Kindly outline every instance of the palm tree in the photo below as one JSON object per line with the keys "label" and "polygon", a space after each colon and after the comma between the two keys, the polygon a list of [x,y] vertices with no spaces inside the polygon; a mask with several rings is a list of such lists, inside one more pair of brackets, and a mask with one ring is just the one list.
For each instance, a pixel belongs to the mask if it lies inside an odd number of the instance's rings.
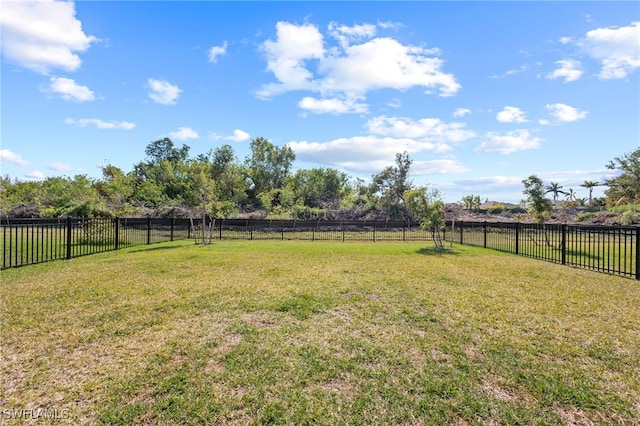
{"label": "palm tree", "polygon": [[586,180],[583,184],[580,185],[580,186],[588,189],[589,191],[589,205],[591,205],[592,201],[592,192],[594,187],[600,186],[599,182]]}
{"label": "palm tree", "polygon": [[553,198],[554,202],[558,200],[558,195],[560,194],[564,194],[566,193],[561,190],[562,186],[558,183],[552,182],[547,186],[545,187],[546,191],[545,194],[548,193],[553,193]]}
{"label": "palm tree", "polygon": [[569,191],[564,193],[565,194],[565,198],[569,201],[573,201],[577,199],[576,192],[571,188],[570,187]]}

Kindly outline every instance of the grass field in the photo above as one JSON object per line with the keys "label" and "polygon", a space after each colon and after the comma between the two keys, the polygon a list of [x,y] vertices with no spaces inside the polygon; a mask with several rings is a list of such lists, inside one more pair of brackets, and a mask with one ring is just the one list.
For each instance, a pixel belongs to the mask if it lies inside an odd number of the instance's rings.
{"label": "grass field", "polygon": [[0,413],[5,424],[24,424],[23,410],[40,410],[58,415],[58,424],[355,424],[530,425],[640,424],[640,285],[636,281],[466,246],[455,246],[440,254],[423,242],[359,243],[287,241],[218,241],[209,246],[195,246],[191,240],[131,248],[76,259],[0,271],[2,351]]}

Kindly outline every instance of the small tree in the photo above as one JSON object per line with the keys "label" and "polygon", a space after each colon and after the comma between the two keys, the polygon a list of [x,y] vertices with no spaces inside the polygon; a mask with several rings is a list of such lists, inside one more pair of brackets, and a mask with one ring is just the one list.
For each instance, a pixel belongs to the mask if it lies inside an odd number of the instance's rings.
{"label": "small tree", "polygon": [[419,187],[419,188],[408,190],[404,192],[404,198],[406,205],[413,216],[419,219],[421,228],[425,230],[432,230],[434,237],[434,243],[437,249],[443,249],[444,247],[440,232],[445,223],[444,218],[445,209],[444,208],[444,203],[441,198],[440,193],[436,188],[430,190],[426,187]]}
{"label": "small tree", "polygon": [[522,181],[525,187],[523,194],[527,197],[523,202],[527,207],[529,212],[537,223],[543,224],[553,213],[554,205],[549,199],[545,198],[545,194],[549,192],[545,187],[542,180],[537,175],[532,175]]}

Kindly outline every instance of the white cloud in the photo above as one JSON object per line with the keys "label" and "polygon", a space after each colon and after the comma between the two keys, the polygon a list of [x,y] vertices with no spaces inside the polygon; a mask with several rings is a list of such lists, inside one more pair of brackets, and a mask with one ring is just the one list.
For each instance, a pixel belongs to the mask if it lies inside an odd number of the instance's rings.
{"label": "white cloud", "polygon": [[149,97],[156,102],[165,105],[171,105],[176,104],[177,99],[182,91],[179,87],[170,83],[166,81],[158,80],[149,78],[148,82],[151,92],[149,93]]}
{"label": "white cloud", "polygon": [[589,56],[599,61],[602,67],[599,76],[603,79],[613,79],[624,78],[629,74],[640,68],[640,22],[633,22],[629,26],[619,27],[600,28],[587,32],[585,38],[578,43]]}
{"label": "white cloud", "polygon": [[554,104],[547,104],[545,108],[554,119],[559,122],[570,122],[579,120],[584,118],[588,115],[588,111],[582,111],[572,106],[560,103]]}
{"label": "white cloud", "polygon": [[18,154],[8,149],[0,149],[0,161],[24,167],[28,166],[29,162],[25,160]]}
{"label": "white cloud", "polygon": [[383,137],[371,135],[341,138],[326,142],[293,141],[287,144],[296,154],[298,160],[337,167],[356,173],[374,173],[394,163],[391,159],[395,158],[396,153],[407,151],[410,155],[425,151],[440,153],[449,151],[450,147],[446,145],[427,141],[421,141],[410,138]]}
{"label": "white cloud", "polygon": [[223,136],[216,133],[211,133],[211,138],[215,140],[227,140],[235,142],[242,142],[250,139],[250,134],[244,131],[239,129],[235,129],[232,135]]}
{"label": "white cloud", "polygon": [[233,131],[233,135],[229,136],[228,136],[224,139],[236,142],[242,142],[248,140],[250,137],[249,133],[239,129],[237,129]]}
{"label": "white cloud", "polygon": [[48,164],[48,168],[55,171],[68,171],[72,169],[73,168],[69,165],[59,162],[52,162]]}
{"label": "white cloud", "polygon": [[[308,96],[299,103],[301,107],[307,106],[309,110],[335,113],[355,111],[349,108],[344,108],[344,104],[355,104],[364,99],[368,91],[382,89],[404,90],[415,87],[424,87],[426,94],[438,89],[440,96],[453,96],[461,87],[453,75],[442,71],[444,62],[437,57],[440,50],[402,44],[394,39],[386,37],[370,39],[376,32],[376,26],[369,24],[356,25],[351,27],[329,24],[329,35],[338,39],[339,45],[325,43],[324,37],[316,26],[311,24],[298,25],[279,21],[276,26],[276,40],[266,40],[261,47],[267,62],[267,69],[273,73],[277,81],[262,85],[256,93],[258,98],[265,99],[287,92],[301,90],[319,93],[322,100],[332,100],[334,107]],[[343,105],[337,105],[336,99],[341,100]]]}
{"label": "white cloud", "polygon": [[454,159],[438,159],[440,160],[417,161],[412,162],[411,173],[418,176],[423,175],[450,174],[466,173],[471,170]]}
{"label": "white cloud", "polygon": [[305,61],[312,59],[321,59],[324,53],[323,38],[316,26],[309,24],[299,26],[285,22],[277,22],[276,27],[276,41],[268,40],[263,43],[261,47],[267,60],[267,69],[272,72],[279,82],[263,85],[257,94],[259,98],[265,99],[278,94],[293,90],[311,89],[313,85],[310,80],[313,76],[311,72],[305,68]]}
{"label": "white cloud", "polygon": [[351,26],[339,25],[335,22],[331,22],[328,27],[328,31],[331,36],[337,39],[342,47],[345,48],[354,42],[373,37],[376,33],[377,29],[376,25],[368,24],[357,25]]}
{"label": "white cloud", "polygon": [[78,102],[86,102],[95,100],[94,92],[92,91],[86,86],[79,85],[72,79],[61,77],[50,77],[50,85],[44,91],[57,94],[63,99]]}
{"label": "white cloud", "polygon": [[2,37],[0,37],[3,55],[18,65],[42,74],[47,74],[53,69],[61,69],[67,71],[75,71],[80,68],[82,62],[78,54],[87,50],[93,42],[99,41],[96,37],[87,35],[83,32],[81,23],[76,17],[75,6],[73,2],[67,1],[3,1],[0,19]]}
{"label": "white cloud", "polygon": [[560,67],[551,73],[546,76],[547,79],[551,79],[564,78],[564,83],[578,80],[583,74],[583,70],[581,68],[581,62],[574,60],[560,60],[555,62]]}
{"label": "white cloud", "polygon": [[226,55],[226,51],[228,44],[225,40],[222,46],[214,46],[209,49],[209,55],[208,60],[209,62],[216,63],[218,59],[218,57]]}
{"label": "white cloud", "polygon": [[516,107],[509,106],[505,106],[503,110],[498,113],[496,117],[499,122],[506,123],[510,123],[514,122],[518,123],[522,123],[527,121],[525,114],[520,108]]}
{"label": "white cloud", "polygon": [[104,121],[99,119],[93,118],[84,118],[76,120],[76,119],[67,118],[64,123],[75,125],[79,127],[86,127],[91,124],[95,125],[99,129],[119,129],[130,130],[135,128],[135,124],[130,122],[123,121],[119,122],[115,121]]}
{"label": "white cloud", "polygon": [[528,130],[518,129],[514,131],[502,133],[498,132],[488,132],[486,135],[487,140],[481,143],[473,152],[483,152],[490,153],[495,152],[503,154],[508,154],[513,152],[540,148],[541,139],[531,135]]}
{"label": "white cloud", "polygon": [[317,114],[328,113],[333,114],[356,113],[366,113],[368,109],[368,104],[359,103],[353,99],[348,99],[344,100],[335,98],[329,99],[316,99],[312,97],[304,97],[298,104],[299,107],[303,109]]}
{"label": "white cloud", "polygon": [[400,108],[402,105],[402,100],[397,98],[393,98],[395,99],[391,99],[387,104],[389,107],[394,108]]}
{"label": "white cloud", "polygon": [[561,44],[568,44],[572,42],[572,38],[567,36],[563,37],[562,36],[559,40]]}
{"label": "white cloud", "polygon": [[449,143],[457,143],[475,137],[475,133],[471,131],[464,129],[465,124],[461,123],[447,123],[435,118],[426,118],[417,120],[413,120],[406,118],[379,116],[371,119],[365,124],[369,132],[376,135],[389,136],[396,138],[409,138],[416,139],[444,144]]}
{"label": "white cloud", "polygon": [[466,115],[471,113],[471,110],[470,110],[466,108],[458,108],[452,113],[453,117],[462,117]]}
{"label": "white cloud", "polygon": [[169,133],[169,137],[173,139],[180,140],[197,139],[199,138],[199,134],[195,131],[192,129],[188,127],[180,127],[177,131]]}
{"label": "white cloud", "polygon": [[428,49],[411,45],[406,46],[391,38],[377,38],[358,45],[352,45],[346,48],[342,55],[333,55],[325,57],[320,66],[320,70],[326,74],[321,83],[322,90],[347,93],[362,96],[371,90],[386,89],[406,90],[413,87],[423,87],[428,92],[433,89],[440,89],[440,96],[452,96],[462,87],[456,81],[454,75],[441,72],[444,62],[434,55],[438,53],[437,49]]}
{"label": "white cloud", "polygon": [[41,172],[37,170],[35,170],[24,175],[27,180],[43,180],[46,176]]}

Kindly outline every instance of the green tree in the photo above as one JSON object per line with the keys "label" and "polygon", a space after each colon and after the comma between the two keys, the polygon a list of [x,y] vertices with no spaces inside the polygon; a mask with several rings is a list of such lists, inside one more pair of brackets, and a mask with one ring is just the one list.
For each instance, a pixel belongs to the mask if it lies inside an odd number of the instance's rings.
{"label": "green tree", "polygon": [[405,204],[404,195],[406,191],[412,189],[412,183],[408,178],[411,166],[413,162],[406,151],[403,153],[396,153],[395,166],[389,166],[377,174],[372,177],[372,182],[370,186],[370,193],[380,197],[380,207],[385,210],[391,218],[396,218],[407,215],[407,209]]}
{"label": "green tree", "polygon": [[164,138],[150,143],[145,150],[147,161],[141,162],[134,166],[133,176],[135,177],[134,192],[133,197],[146,207],[157,207],[171,203],[176,204],[182,204],[189,195],[185,193],[189,190],[188,178],[188,167],[186,163],[188,159],[189,148],[186,144],[179,148],[175,148],[170,138]]}
{"label": "green tree", "polygon": [[286,146],[280,148],[274,145],[265,138],[259,137],[252,140],[250,145],[251,151],[251,155],[245,158],[245,164],[246,172],[251,182],[250,193],[250,198],[257,200],[260,193],[267,192],[284,187],[288,175],[289,175],[292,164],[295,159],[295,154],[291,148]]}
{"label": "green tree", "polygon": [[437,189],[430,189],[427,187],[418,187],[420,188],[406,190],[403,197],[409,210],[414,217],[420,220],[421,229],[432,230],[434,237],[434,243],[436,248],[440,249],[444,248],[441,236],[441,230],[445,223],[444,219],[445,209],[444,203],[441,198],[440,193]]}
{"label": "green tree", "polygon": [[537,223],[543,223],[552,215],[554,206],[552,202],[544,196],[549,192],[544,185],[542,180],[536,175],[532,175],[522,181],[525,188],[522,193],[527,197],[523,202],[528,208],[529,212]]}
{"label": "green tree", "polygon": [[609,169],[619,171],[617,176],[606,180],[605,185],[609,187],[605,192],[607,206],[612,206],[624,204],[640,203],[640,147],[634,151],[613,159],[605,166]]}
{"label": "green tree", "polygon": [[134,191],[134,180],[132,175],[125,174],[124,171],[117,167],[110,164],[101,168],[102,172],[102,179],[95,182],[95,186],[100,196],[109,207],[117,213],[125,213]]}
{"label": "green tree", "polygon": [[289,177],[287,186],[292,190],[295,199],[298,204],[314,208],[337,208],[349,190],[348,179],[347,175],[343,172],[330,168],[313,168],[311,169],[301,169],[297,171]]}

